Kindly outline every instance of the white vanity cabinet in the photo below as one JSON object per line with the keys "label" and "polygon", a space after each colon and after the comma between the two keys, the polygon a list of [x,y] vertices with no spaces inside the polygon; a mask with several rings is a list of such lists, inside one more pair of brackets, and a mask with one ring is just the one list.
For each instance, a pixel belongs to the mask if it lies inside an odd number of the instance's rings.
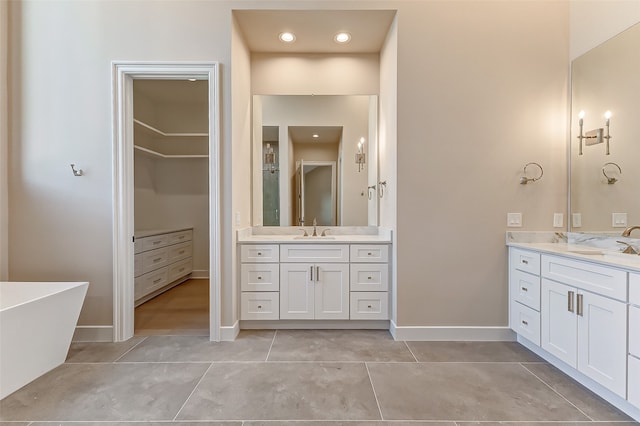
{"label": "white vanity cabinet", "polygon": [[535,252],[511,247],[509,257],[510,326],[515,332],[539,346],[540,342],[540,254]]}
{"label": "white vanity cabinet", "polygon": [[193,232],[192,228],[173,231],[147,232],[135,239],[134,273],[135,277],[134,291],[135,305],[137,306],[162,292],[187,279],[193,270],[192,261],[193,248],[192,244]]}
{"label": "white vanity cabinet", "polygon": [[626,302],[627,272],[607,266],[550,255],[542,254],[541,259],[541,347],[548,352],[625,399],[626,393],[626,372],[627,308]]}
{"label": "white vanity cabinet", "polygon": [[640,407],[640,273],[629,273],[629,322],[628,335],[629,343],[628,366],[628,401],[639,409]]}
{"label": "white vanity cabinet", "polygon": [[266,244],[264,245],[242,245],[240,252],[241,319],[246,320],[279,320],[279,296],[280,284],[279,247],[275,244]]}
{"label": "white vanity cabinet", "polygon": [[285,244],[280,246],[280,275],[281,279],[280,294],[280,319],[349,319],[349,245],[319,244],[315,245],[299,244]]}
{"label": "white vanity cabinet", "polygon": [[389,285],[388,246],[383,245],[352,244],[350,248],[350,319],[368,319],[385,320],[389,318],[389,308],[388,289]]}

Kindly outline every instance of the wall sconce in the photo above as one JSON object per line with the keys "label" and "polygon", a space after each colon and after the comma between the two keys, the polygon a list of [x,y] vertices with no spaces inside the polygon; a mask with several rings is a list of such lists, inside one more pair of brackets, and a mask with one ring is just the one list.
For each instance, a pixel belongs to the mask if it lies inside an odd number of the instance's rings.
{"label": "wall sconce", "polygon": [[[543,169],[541,165],[537,163],[533,162],[529,162],[531,163],[527,163],[524,167],[524,174],[525,175],[520,178],[520,184],[524,185],[530,182],[534,182],[540,179],[543,175]],[[540,170],[540,174],[538,177],[532,178],[528,178],[526,175],[527,171],[527,167],[531,165],[536,165]]]}
{"label": "wall sconce", "polygon": [[269,171],[273,174],[276,170],[275,163],[275,153],[273,148],[270,143],[267,143],[265,148],[264,159],[265,170]]}
{"label": "wall sconce", "polygon": [[613,162],[609,162],[604,164],[602,168],[602,172],[606,179],[608,184],[614,184],[620,179],[618,179],[614,177],[610,177],[607,175],[605,170],[606,166],[610,165],[615,166],[618,170],[620,174],[622,173],[619,165]]}
{"label": "wall sconce", "polygon": [[358,150],[355,156],[355,161],[358,166],[358,172],[360,172],[364,167],[365,162],[366,164],[364,149],[364,144],[365,140],[363,136],[358,143],[357,148],[358,146]]}
{"label": "wall sconce", "polygon": [[[579,147],[579,155],[583,155],[583,139],[586,146],[599,144],[606,140],[606,155],[610,155],[610,145],[609,143],[611,138],[610,133],[610,119],[612,115],[610,111],[605,112],[605,128],[598,128],[583,133],[583,120],[585,115],[584,111],[580,111],[579,116],[579,134],[578,138],[580,142]],[[606,136],[605,133],[605,129],[606,127]]]}

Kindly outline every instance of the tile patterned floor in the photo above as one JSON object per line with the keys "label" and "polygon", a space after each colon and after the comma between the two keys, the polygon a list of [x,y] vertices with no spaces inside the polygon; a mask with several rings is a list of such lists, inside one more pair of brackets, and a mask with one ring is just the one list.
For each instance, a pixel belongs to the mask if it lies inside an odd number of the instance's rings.
{"label": "tile patterned floor", "polygon": [[166,335],[138,336],[124,343],[73,343],[66,363],[0,401],[0,426],[182,426],[225,425],[268,426],[278,425],[349,426],[373,425],[400,426],[431,425],[465,426],[478,425],[623,425],[638,424],[518,344],[509,342],[397,342],[386,331],[320,330],[281,330],[277,331],[243,331],[235,342],[212,343],[204,336]]}

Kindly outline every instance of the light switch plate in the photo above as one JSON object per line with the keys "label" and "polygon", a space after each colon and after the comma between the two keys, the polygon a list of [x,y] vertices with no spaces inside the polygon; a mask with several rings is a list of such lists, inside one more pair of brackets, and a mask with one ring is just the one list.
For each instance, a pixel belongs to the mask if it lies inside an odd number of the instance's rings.
{"label": "light switch plate", "polygon": [[575,228],[579,228],[582,226],[581,217],[581,213],[573,213],[572,216],[572,227]]}
{"label": "light switch plate", "polygon": [[612,227],[627,227],[627,213],[612,213]]}
{"label": "light switch plate", "polygon": [[507,226],[510,227],[522,227],[522,214],[520,213],[508,213],[507,216]]}
{"label": "light switch plate", "polygon": [[239,226],[241,222],[241,219],[240,212],[235,212],[235,225]]}
{"label": "light switch plate", "polygon": [[559,228],[563,227],[563,213],[554,213],[553,220],[553,226]]}

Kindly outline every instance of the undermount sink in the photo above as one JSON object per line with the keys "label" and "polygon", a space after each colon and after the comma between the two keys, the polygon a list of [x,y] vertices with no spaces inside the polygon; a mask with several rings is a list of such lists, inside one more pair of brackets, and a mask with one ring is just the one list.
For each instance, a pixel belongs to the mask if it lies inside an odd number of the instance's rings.
{"label": "undermount sink", "polygon": [[332,236],[297,236],[293,238],[296,240],[333,240],[336,238]]}

